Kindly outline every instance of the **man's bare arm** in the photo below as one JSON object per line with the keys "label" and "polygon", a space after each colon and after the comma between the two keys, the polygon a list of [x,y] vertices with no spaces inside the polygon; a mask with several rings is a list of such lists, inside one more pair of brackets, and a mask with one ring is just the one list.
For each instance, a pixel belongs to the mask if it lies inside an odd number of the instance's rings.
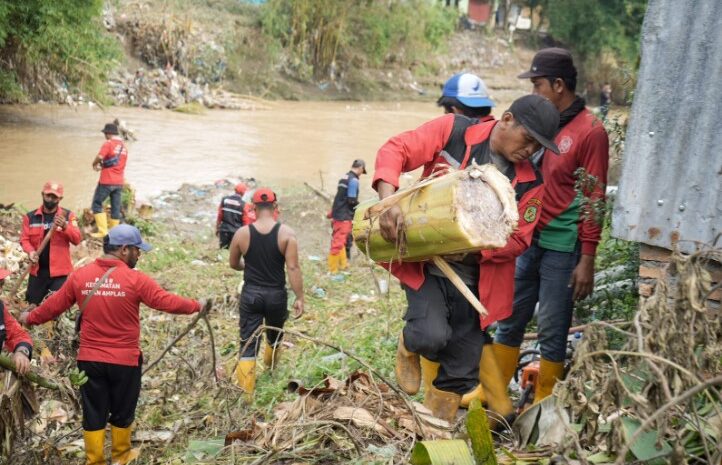
{"label": "man's bare arm", "polygon": [[241,271],[245,268],[245,264],[243,260],[243,250],[247,250],[249,234],[248,233],[248,227],[243,227],[237,230],[232,239],[229,249],[230,252],[229,257],[229,265],[233,270]]}
{"label": "man's bare arm", "polygon": [[303,281],[298,255],[298,244],[295,234],[292,229],[286,227],[284,236],[287,236],[285,251],[284,253],[289,283],[295,295],[296,299],[293,306],[294,310],[294,315],[297,319],[304,313],[304,306]]}

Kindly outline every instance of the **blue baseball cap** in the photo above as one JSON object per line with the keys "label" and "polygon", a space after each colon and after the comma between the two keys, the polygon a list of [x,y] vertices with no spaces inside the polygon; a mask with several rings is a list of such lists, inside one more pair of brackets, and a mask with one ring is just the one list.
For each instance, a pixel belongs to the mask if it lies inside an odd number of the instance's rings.
{"label": "blue baseball cap", "polygon": [[486,86],[482,79],[475,75],[470,73],[458,73],[450,78],[443,86],[442,97],[453,97],[457,99],[466,106],[475,108],[482,107],[495,107],[494,102],[490,99],[488,91]]}
{"label": "blue baseball cap", "polygon": [[140,232],[136,227],[126,224],[121,224],[114,227],[108,232],[108,245],[123,246],[123,245],[137,247],[146,253],[152,249],[151,245],[143,241]]}

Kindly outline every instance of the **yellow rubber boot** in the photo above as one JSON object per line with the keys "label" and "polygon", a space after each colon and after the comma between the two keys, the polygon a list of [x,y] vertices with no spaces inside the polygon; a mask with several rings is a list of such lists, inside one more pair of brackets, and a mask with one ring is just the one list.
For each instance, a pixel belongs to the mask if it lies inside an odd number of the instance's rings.
{"label": "yellow rubber boot", "polygon": [[331,273],[337,273],[339,270],[340,260],[340,256],[338,255],[339,254],[335,255],[329,253],[328,258],[328,271]]}
{"label": "yellow rubber boot", "polygon": [[255,389],[256,373],[255,369],[256,365],[256,361],[254,357],[253,359],[241,359],[236,366],[235,374],[238,385],[246,394],[249,399],[252,399]]}
{"label": "yellow rubber boot", "polygon": [[109,230],[120,224],[120,220],[119,219],[115,219],[112,218],[108,219],[108,230]]}
{"label": "yellow rubber boot", "polygon": [[275,368],[278,364],[280,359],[282,348],[281,344],[279,343],[274,347],[267,343],[265,346],[264,353],[263,357],[264,365],[270,369]]}
{"label": "yellow rubber boot", "polygon": [[342,270],[346,270],[348,267],[348,259],[345,248],[342,248],[340,252],[339,253],[339,269]]}
{"label": "yellow rubber boot", "polygon": [[535,393],[534,402],[535,404],[552,394],[553,389],[556,381],[562,378],[564,366],[563,362],[551,362],[541,357],[540,364],[538,383],[535,389]]}
{"label": "yellow rubber boot", "polygon": [[[497,343],[493,343],[491,347],[501,374],[501,384],[507,388],[517,368],[520,348]],[[487,347],[483,350],[486,351]]]}
{"label": "yellow rubber boot", "polygon": [[436,379],[440,365],[438,362],[434,362],[429,360],[424,357],[420,357],[420,361],[422,377],[424,392],[428,392],[433,385],[433,381]]}
{"label": "yellow rubber boot", "polygon": [[105,429],[93,431],[83,431],[86,460],[86,465],[105,465],[106,463],[104,456]]}
{"label": "yellow rubber boot", "polygon": [[460,402],[460,407],[465,409],[469,409],[468,408],[472,400],[477,399],[484,404],[485,400],[485,393],[483,388],[481,384],[478,384],[476,387],[462,396]]}
{"label": "yellow rubber boot", "polygon": [[452,392],[440,390],[433,386],[425,396],[424,405],[431,410],[434,416],[450,423],[454,423],[461,399],[461,395]]}
{"label": "yellow rubber boot", "polygon": [[139,455],[138,450],[131,449],[131,435],[132,431],[130,427],[124,428],[116,427],[111,425],[111,438],[112,450],[111,448],[112,465],[125,465],[136,459]]}
{"label": "yellow rubber boot", "polygon": [[420,357],[417,353],[409,352],[406,348],[403,338],[403,331],[400,336],[397,350],[395,372],[399,387],[408,394],[412,395],[418,392],[421,382],[421,376]]}
{"label": "yellow rubber boot", "polygon": [[103,212],[94,214],[96,225],[98,232],[90,234],[93,238],[103,238],[107,235],[108,231],[108,221],[107,216],[105,212]]}
{"label": "yellow rubber boot", "polygon": [[504,382],[502,370],[500,368],[491,344],[484,346],[479,366],[480,370],[480,380],[486,399],[487,407],[501,416],[506,417],[512,413],[514,409],[510,398],[508,394],[508,381]]}

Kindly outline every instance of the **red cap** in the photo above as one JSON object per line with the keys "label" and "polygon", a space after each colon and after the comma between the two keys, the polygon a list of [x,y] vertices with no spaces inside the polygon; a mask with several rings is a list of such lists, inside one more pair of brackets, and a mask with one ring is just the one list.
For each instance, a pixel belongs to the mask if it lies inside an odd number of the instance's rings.
{"label": "red cap", "polygon": [[3,268],[0,268],[0,280],[4,280],[6,278],[11,275],[11,272]]}
{"label": "red cap", "polygon": [[64,190],[63,185],[55,181],[49,181],[44,184],[42,192],[44,194],[53,194],[59,197],[63,197]]}
{"label": "red cap", "polygon": [[235,185],[235,192],[241,195],[243,195],[245,194],[247,190],[247,186],[245,183],[241,182]]}
{"label": "red cap", "polygon": [[276,202],[277,200],[275,193],[269,188],[262,187],[258,189],[254,192],[252,200],[254,204],[269,203]]}

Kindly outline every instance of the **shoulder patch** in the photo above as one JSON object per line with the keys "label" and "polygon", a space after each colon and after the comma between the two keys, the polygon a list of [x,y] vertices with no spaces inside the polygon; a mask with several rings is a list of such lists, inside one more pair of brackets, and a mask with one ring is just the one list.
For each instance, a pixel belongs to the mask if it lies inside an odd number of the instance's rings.
{"label": "shoulder patch", "polygon": [[541,203],[537,198],[532,198],[528,203],[526,208],[522,216],[527,223],[531,223],[535,221],[539,213],[541,207]]}

